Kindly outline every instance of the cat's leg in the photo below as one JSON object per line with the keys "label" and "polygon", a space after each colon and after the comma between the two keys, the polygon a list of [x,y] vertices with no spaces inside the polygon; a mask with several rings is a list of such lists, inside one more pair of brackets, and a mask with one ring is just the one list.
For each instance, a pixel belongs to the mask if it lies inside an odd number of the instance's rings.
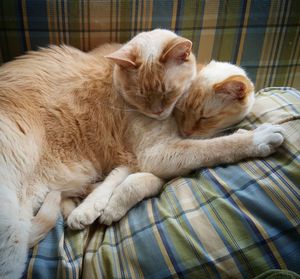
{"label": "cat's leg", "polygon": [[60,211],[61,193],[57,191],[50,191],[46,196],[43,202],[41,207],[37,213],[31,221],[31,230],[28,243],[28,247],[30,248],[46,237],[47,233],[54,227],[58,218]]}
{"label": "cat's leg", "polygon": [[253,131],[245,131],[227,136],[210,139],[201,140],[183,139],[171,139],[163,143],[154,145],[153,147],[143,150],[138,156],[139,163],[142,169],[163,178],[169,178],[180,175],[184,175],[195,169],[202,167],[208,167],[224,163],[232,163],[246,158],[255,157],[264,157],[269,155],[275,151],[277,147],[283,143],[284,139],[283,135],[284,131],[283,127],[279,125],[264,124]]}
{"label": "cat's leg", "polygon": [[62,197],[60,206],[61,208],[61,212],[64,219],[64,220],[68,220],[67,219],[73,210],[80,205],[84,198],[88,196],[94,190],[102,184],[100,183],[96,183],[94,184],[90,184],[79,192],[70,191],[66,192],[64,192]]}
{"label": "cat's leg", "polygon": [[80,198],[74,197],[71,197],[67,198],[63,198],[61,201],[61,206],[60,204],[61,210],[62,215],[64,219],[64,220],[68,220],[67,219],[73,210],[79,206],[82,201]]}
{"label": "cat's leg", "polygon": [[[26,193],[29,191],[28,184],[28,179],[32,174],[39,160],[41,151],[41,142],[37,125],[31,125],[30,119],[26,119],[26,122],[22,122],[20,117],[15,122],[12,115],[9,119],[6,113],[2,113],[2,106],[0,112],[0,278],[5,279],[20,278],[24,269],[26,264],[28,245],[33,207],[32,206],[32,197]],[[15,115],[22,115],[16,113]]]}
{"label": "cat's leg", "polygon": [[[58,218],[60,212],[62,213],[65,221],[70,214],[80,203],[82,199],[77,196],[83,197],[87,195],[96,188],[97,185],[92,184],[82,189],[73,191],[67,191],[63,193],[63,198],[60,191],[51,191],[47,193],[37,213],[31,221],[31,230],[28,243],[28,247],[31,248],[41,240],[46,237],[47,233],[54,227]],[[44,191],[40,191],[40,198],[44,196]],[[35,193],[37,197],[38,191],[36,188]],[[42,189],[42,185],[39,185],[38,189]],[[39,202],[35,202],[36,205],[41,203]]]}
{"label": "cat's leg", "polygon": [[0,275],[1,279],[5,279],[20,278],[25,267],[27,256],[28,242],[31,225],[32,210],[31,209],[30,203],[21,205],[17,197],[16,193],[4,186],[0,184]]}
{"label": "cat's leg", "polygon": [[156,176],[150,173],[135,173],[130,175],[115,189],[111,198],[107,206],[106,206],[99,219],[99,222],[104,224],[109,225],[113,222],[119,221],[129,210],[139,202],[145,198],[152,197],[158,194],[164,184],[164,181]]}
{"label": "cat's leg", "polygon": [[103,182],[99,183],[99,186],[94,189],[79,206],[72,211],[67,219],[67,223],[70,228],[75,229],[82,229],[86,226],[91,224],[99,217],[101,213],[104,209],[108,202],[111,196],[114,189],[121,183],[123,182],[130,173],[129,169],[126,167],[119,167],[110,172]]}

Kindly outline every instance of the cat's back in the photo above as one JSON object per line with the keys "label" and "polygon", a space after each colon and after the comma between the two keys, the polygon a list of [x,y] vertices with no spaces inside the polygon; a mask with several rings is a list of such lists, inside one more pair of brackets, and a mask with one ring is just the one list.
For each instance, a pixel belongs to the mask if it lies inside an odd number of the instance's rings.
{"label": "cat's back", "polygon": [[59,86],[61,81],[65,82],[72,78],[79,78],[81,73],[86,69],[94,66],[95,62],[92,56],[79,50],[69,46],[61,45],[63,46],[51,46],[47,48],[42,48],[37,51],[31,51],[26,54],[19,57],[14,60],[3,65],[0,69],[0,84],[1,88],[16,86],[25,86],[27,85],[31,88],[36,88],[44,85]]}
{"label": "cat's back", "polygon": [[[61,45],[63,46],[52,46],[35,51],[31,51],[24,55],[19,57],[13,61],[7,63],[0,67],[0,101],[8,103],[9,101],[12,105],[2,106],[2,109],[9,108],[10,109],[27,106],[29,108],[58,105],[70,98],[74,93],[82,88],[88,83],[92,86],[95,82],[108,81],[112,67],[104,57],[97,58],[92,55],[69,46]],[[81,95],[85,94],[85,90],[81,90]]]}
{"label": "cat's back", "polygon": [[[38,139],[43,155],[40,164],[42,168],[58,162],[72,161],[72,162],[85,160],[90,162],[99,171],[109,172],[116,165],[121,164],[128,160],[127,155],[128,151],[124,141],[127,122],[122,98],[114,92],[112,78],[113,64],[102,56],[96,57],[91,54],[82,52],[73,48],[64,46],[58,47],[54,46],[49,48],[29,53],[1,67],[0,72],[0,119],[5,115],[7,123],[15,128],[22,137]],[[0,132],[2,128],[0,120]]]}
{"label": "cat's back", "polygon": [[95,104],[97,98],[101,99],[103,94],[110,95],[112,65],[104,58],[96,58],[75,48],[62,45],[64,46],[51,46],[47,48],[43,48],[37,51],[32,51],[0,67],[0,116],[5,116],[14,121],[18,118],[30,123],[35,126],[38,121],[42,123],[43,129],[49,126],[58,127],[63,117],[66,121],[65,130],[77,115],[84,114],[92,110],[91,106]]}

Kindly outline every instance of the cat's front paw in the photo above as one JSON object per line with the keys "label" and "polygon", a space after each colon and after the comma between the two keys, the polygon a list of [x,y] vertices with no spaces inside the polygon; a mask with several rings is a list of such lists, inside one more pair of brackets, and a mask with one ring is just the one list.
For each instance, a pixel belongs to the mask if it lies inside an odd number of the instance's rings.
{"label": "cat's front paw", "polygon": [[116,222],[126,215],[127,211],[125,207],[119,204],[112,201],[110,201],[106,208],[103,211],[98,219],[100,224],[110,225],[114,222]]}
{"label": "cat's front paw", "polygon": [[85,204],[83,203],[80,205],[71,212],[67,220],[67,223],[70,228],[74,230],[78,230],[83,229],[87,226],[91,224],[100,216],[101,212],[102,211],[99,211],[95,208],[94,203],[90,204]]}
{"label": "cat's front paw", "polygon": [[260,156],[262,157],[267,156],[273,153],[276,149],[278,147],[283,143],[284,139],[284,133],[285,131],[283,127],[279,125],[275,125],[266,123],[260,126],[256,129],[254,130],[253,135],[253,143],[256,149],[256,156]]}

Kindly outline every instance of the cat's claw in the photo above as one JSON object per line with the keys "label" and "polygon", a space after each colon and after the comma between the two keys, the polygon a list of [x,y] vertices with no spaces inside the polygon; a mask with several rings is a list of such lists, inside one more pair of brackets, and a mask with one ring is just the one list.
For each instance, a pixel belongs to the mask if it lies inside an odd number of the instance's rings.
{"label": "cat's claw", "polygon": [[283,143],[285,130],[282,126],[278,125],[275,125],[266,123],[260,126],[256,129],[254,130],[253,137],[253,143],[255,146],[257,150],[257,154],[256,155],[264,157],[269,155],[273,153],[277,147],[278,147]]}

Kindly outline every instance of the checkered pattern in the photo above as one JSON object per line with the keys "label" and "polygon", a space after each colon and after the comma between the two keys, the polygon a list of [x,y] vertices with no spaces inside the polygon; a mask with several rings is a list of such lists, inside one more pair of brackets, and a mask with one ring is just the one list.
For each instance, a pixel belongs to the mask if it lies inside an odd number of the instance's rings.
{"label": "checkered pattern", "polygon": [[196,171],[187,177],[175,179],[166,184],[161,194],[157,197],[143,201],[134,208],[120,222],[109,227],[95,225],[83,231],[75,232],[65,228],[61,219],[55,229],[37,246],[31,251],[28,264],[28,269],[24,277],[37,279],[44,278],[117,278],[252,278],[271,269],[286,269],[300,273],[299,259],[300,255],[300,171],[300,93],[292,88],[269,88],[259,91],[254,108],[247,118],[237,126],[252,129],[263,122],[282,123],[286,130],[286,140],[275,154],[265,159],[246,160],[238,164],[224,165],[213,168],[204,168]]}
{"label": "checkered pattern", "polygon": [[124,42],[128,40],[138,32],[159,27],[174,30],[179,34],[192,40],[194,44],[193,49],[198,58],[198,62],[206,62],[213,59],[235,63],[244,67],[255,82],[257,90],[268,86],[291,86],[300,89],[300,0],[208,0],[173,0],[124,0],[120,1],[96,0],[0,0],[0,63],[11,59],[30,49],[35,49],[39,46],[64,43],[72,45],[83,50],[89,50],[104,42]]}

